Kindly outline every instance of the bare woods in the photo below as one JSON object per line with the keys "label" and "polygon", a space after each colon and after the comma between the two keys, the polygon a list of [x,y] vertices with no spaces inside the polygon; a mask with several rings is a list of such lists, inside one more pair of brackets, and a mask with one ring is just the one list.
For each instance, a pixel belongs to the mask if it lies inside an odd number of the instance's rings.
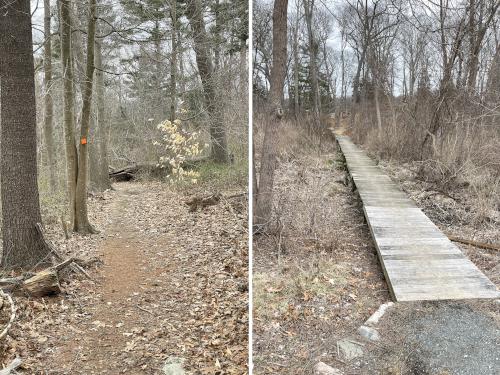
{"label": "bare woods", "polygon": [[[319,134],[320,141],[329,127],[342,128],[357,142],[379,157],[411,164],[416,170],[417,177],[446,191],[456,188],[465,188],[474,195],[498,196],[500,175],[500,21],[499,1],[494,0],[427,1],[351,0],[328,3],[316,0],[293,0],[288,5],[287,18],[284,22],[272,15],[281,0],[273,3],[258,1],[254,7],[253,35],[254,65],[253,78],[256,131],[264,133],[262,150],[257,146],[257,155],[262,159],[260,182],[267,187],[269,175],[267,161],[277,151],[269,151],[269,128],[280,124],[271,120],[275,103],[273,85],[279,73],[275,66],[284,67],[282,104],[285,118],[295,123],[307,136],[312,133]],[[262,212],[259,199],[273,203],[267,188],[257,190],[257,213]],[[286,42],[275,33],[286,28]],[[261,125],[258,118],[265,118]],[[287,56],[282,59],[278,52]]]}

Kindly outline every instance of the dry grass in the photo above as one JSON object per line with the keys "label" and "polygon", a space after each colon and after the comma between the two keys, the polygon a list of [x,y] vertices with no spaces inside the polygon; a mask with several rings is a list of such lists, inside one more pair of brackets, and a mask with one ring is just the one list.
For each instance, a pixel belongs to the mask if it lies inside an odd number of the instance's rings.
{"label": "dry grass", "polygon": [[[315,363],[320,359],[342,367],[337,354],[336,340],[348,336],[382,303],[388,299],[388,293],[359,203],[348,187],[343,184],[344,176],[342,161],[336,151],[333,142],[312,141],[307,128],[302,128],[290,121],[285,123],[281,133],[280,162],[276,175],[272,230],[254,239],[254,296],[254,374],[310,374]],[[257,124],[256,151],[258,151],[262,133],[262,123]]]}
{"label": "dry grass", "polygon": [[[365,357],[349,362],[338,356],[336,344],[338,339],[355,336],[355,331],[378,306],[390,298],[356,195],[344,184],[343,162],[331,143],[309,142],[308,132],[289,120],[283,128],[280,149],[280,162],[276,174],[272,230],[254,239],[254,354],[255,374],[311,374],[314,364],[320,360],[349,374],[370,375],[377,373],[388,375],[405,375],[421,373],[411,356],[412,347],[407,345],[404,329],[412,321],[410,312],[419,311],[426,305],[415,304],[396,315],[390,314],[383,332],[384,341],[377,345],[367,343]],[[489,152],[469,147],[469,154],[460,155],[463,149],[452,136],[445,144],[453,151],[443,152],[442,158],[427,162],[435,177],[428,171],[423,178],[421,173],[423,162],[409,158],[407,149],[411,150],[410,127],[404,135],[385,127],[391,139],[385,143],[379,140],[375,129],[368,127],[364,136],[365,147],[378,157],[382,168],[391,175],[441,229],[474,240],[489,242],[500,242],[498,206],[498,176],[493,168],[477,168],[481,159],[486,163]],[[462,251],[495,283],[500,282],[499,253],[459,244]],[[262,139],[262,122],[257,122],[256,152]],[[493,302],[482,306],[485,314],[491,313]]]}
{"label": "dry grass", "polygon": [[498,215],[500,208],[500,152],[500,126],[498,116],[476,103],[470,103],[465,106],[463,98],[458,96],[450,101],[449,116],[445,119],[440,132],[433,142],[432,154],[421,154],[422,144],[432,113],[432,98],[411,99],[407,104],[397,99],[386,100],[382,104],[382,129],[378,130],[374,105],[369,102],[363,102],[350,120],[350,132],[355,142],[362,145],[373,157],[390,162],[401,164],[408,163],[417,168],[416,178],[432,186],[436,190],[441,191],[448,195],[467,194],[473,216],[469,218],[478,228]]}

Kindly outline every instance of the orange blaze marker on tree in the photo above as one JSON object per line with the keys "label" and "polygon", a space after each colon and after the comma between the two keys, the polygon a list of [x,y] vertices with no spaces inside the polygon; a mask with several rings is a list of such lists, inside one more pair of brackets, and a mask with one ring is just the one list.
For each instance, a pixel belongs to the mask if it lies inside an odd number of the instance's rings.
{"label": "orange blaze marker on tree", "polygon": [[87,138],[86,137],[82,137],[81,140],[81,144],[83,145],[87,144]]}

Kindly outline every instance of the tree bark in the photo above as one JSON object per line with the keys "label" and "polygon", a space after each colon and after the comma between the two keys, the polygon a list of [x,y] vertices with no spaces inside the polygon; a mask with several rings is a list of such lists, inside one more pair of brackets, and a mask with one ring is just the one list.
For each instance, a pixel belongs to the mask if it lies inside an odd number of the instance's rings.
{"label": "tree bark", "polygon": [[212,60],[210,54],[210,42],[205,27],[205,22],[203,16],[202,5],[200,0],[192,0],[191,4],[186,7],[186,15],[189,20],[193,34],[194,48],[198,70],[203,86],[205,105],[210,118],[210,132],[212,144],[212,157],[216,162],[225,163],[229,162],[227,147],[226,133],[223,122],[222,104],[220,102],[219,96],[216,91],[214,70]]}
{"label": "tree bark", "polygon": [[71,227],[74,227],[75,215],[75,205],[76,187],[78,168],[78,163],[77,150],[75,142],[74,117],[74,79],[71,48],[71,29],[70,0],[59,0],[60,6],[60,13],[61,53],[63,76],[63,120],[66,156],[66,173],[69,204],[68,210]]}
{"label": "tree bark", "polygon": [[283,114],[282,104],[283,94],[283,88],[286,72],[287,46],[287,12],[288,0],[275,0],[273,12],[273,63],[271,71],[271,83],[270,98],[269,119],[265,125],[264,141],[261,155],[260,176],[254,216],[254,223],[256,230],[261,231],[269,224],[272,212],[272,205],[274,178],[275,170],[277,166],[277,147],[279,135],[279,130]]}
{"label": "tree bark", "polygon": [[53,133],[53,109],[52,86],[52,63],[51,18],[50,0],[44,0],[44,35],[45,39],[44,54],[44,127],[44,137],[46,149],[49,173],[49,185],[52,193],[56,192],[56,170],[54,157],[55,155]]}
{"label": "tree bark", "polygon": [[299,104],[300,106],[299,95],[299,43],[298,41],[300,21],[299,14],[299,2],[297,1],[296,17],[293,32],[293,48],[294,70],[294,112],[296,119],[300,111]]}
{"label": "tree bark", "polygon": [[308,44],[310,63],[309,69],[310,69],[312,100],[312,107],[315,125],[319,128],[319,116],[321,108],[318,79],[317,54],[318,49],[317,46],[317,42],[314,37],[312,21],[313,21],[313,16],[314,0],[303,0],[305,13],[304,12],[308,33]]}
{"label": "tree bark", "polygon": [[3,252],[1,266],[6,269],[22,268],[29,269],[43,263],[49,263],[49,251],[42,236],[37,230],[36,224],[41,222],[41,218],[37,180],[37,148],[34,68],[30,5],[29,0],[20,0],[14,1],[0,0],[0,60],[1,152],[1,180],[2,220]]}
{"label": "tree bark", "polygon": [[81,131],[79,149],[78,170],[76,187],[75,206],[75,212],[74,231],[85,234],[97,232],[90,224],[88,219],[87,204],[88,164],[88,143],[93,85],[94,63],[95,34],[96,24],[96,0],[89,0],[89,16],[87,34],[87,58],[82,112],[81,116]]}
{"label": "tree bark", "polygon": [[177,52],[178,48],[177,41],[178,26],[177,7],[177,0],[171,0],[170,4],[171,30],[171,49],[170,72],[170,102],[171,100],[170,109],[170,121],[174,121],[176,117],[177,87]]}
{"label": "tree bark", "polygon": [[111,188],[111,184],[108,171],[109,167],[108,162],[108,124],[105,115],[105,110],[104,97],[105,93],[102,56],[102,40],[96,40],[95,43],[95,90],[97,109],[97,115],[95,120],[94,143],[91,143],[89,151],[91,160],[92,161],[90,167],[91,185],[94,191],[101,192]]}
{"label": "tree bark", "polygon": [[500,6],[500,2],[492,3],[491,7],[488,9],[488,13],[484,14],[484,10],[481,7],[480,15],[477,21],[475,17],[476,5],[476,0],[469,0],[469,10],[470,14],[469,21],[470,45],[470,52],[468,68],[467,86],[470,91],[474,90],[476,86],[478,70],[479,70],[479,55],[487,31],[492,21]]}

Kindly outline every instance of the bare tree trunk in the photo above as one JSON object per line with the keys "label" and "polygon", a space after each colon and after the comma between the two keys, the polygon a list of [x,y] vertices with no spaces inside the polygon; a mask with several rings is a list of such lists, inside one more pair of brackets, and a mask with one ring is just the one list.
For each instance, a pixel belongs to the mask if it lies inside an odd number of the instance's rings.
{"label": "bare tree trunk", "polygon": [[228,155],[226,133],[223,122],[222,110],[223,109],[216,91],[214,70],[209,48],[210,44],[208,36],[205,27],[202,4],[200,0],[192,0],[191,4],[186,8],[186,15],[189,20],[193,34],[194,43],[197,65],[202,83],[204,92],[205,105],[210,117],[210,132],[212,143],[212,158],[217,162],[226,164],[229,160]]}
{"label": "bare tree trunk", "polygon": [[317,56],[318,47],[317,42],[314,37],[312,21],[313,21],[313,16],[314,0],[303,0],[305,13],[304,11],[308,34],[308,43],[310,63],[310,73],[313,111],[313,115],[315,126],[319,127],[319,116],[321,109],[321,104],[320,100],[318,79]]}
{"label": "bare tree trunk", "polygon": [[239,63],[240,71],[239,87],[242,97],[246,97],[248,88],[247,82],[248,82],[247,56],[247,51],[246,46],[244,43],[241,47],[240,54],[240,65]]}
{"label": "bare tree trunk", "polygon": [[177,91],[176,87],[177,73],[177,52],[178,48],[177,43],[178,23],[177,18],[177,0],[171,0],[170,4],[171,30],[171,48],[170,71],[170,98],[171,102],[170,109],[170,121],[174,121],[176,118],[176,113]]}
{"label": "bare tree trunk", "polygon": [[185,94],[186,90],[186,86],[184,76],[185,69],[184,68],[184,63],[182,43],[181,32],[179,29],[177,38],[178,44],[178,50],[179,72],[179,76],[180,80],[179,84],[180,92],[180,98],[182,99]]}
{"label": "bare tree trunk", "polygon": [[287,46],[287,12],[288,0],[275,0],[273,12],[273,64],[271,74],[271,81],[270,102],[269,119],[266,123],[263,145],[261,156],[260,176],[254,216],[254,224],[257,230],[262,230],[268,225],[271,218],[274,179],[274,175],[277,164],[277,147],[279,136],[279,130],[283,113],[282,104],[283,92],[283,88],[286,72]]}
{"label": "bare tree trunk", "polygon": [[52,193],[56,192],[56,169],[57,171],[54,158],[55,154],[53,134],[53,109],[52,86],[52,64],[51,17],[50,0],[44,0],[44,32],[45,36],[44,57],[44,86],[45,90],[44,95],[44,137],[46,148],[49,173],[49,185]]}
{"label": "bare tree trunk", "polygon": [[378,136],[380,140],[382,136],[382,122],[380,106],[379,91],[379,89],[377,83],[375,83],[374,91],[374,95],[376,111],[377,122],[378,130]]}
{"label": "bare tree trunk", "polygon": [[476,0],[469,0],[469,10],[470,14],[469,21],[470,45],[470,51],[467,82],[467,86],[470,91],[476,88],[477,76],[479,69],[479,56],[485,35],[498,10],[500,7],[500,2],[493,3],[490,8],[487,9],[488,13],[484,14],[483,7],[481,9],[478,21],[475,17]]}
{"label": "bare tree trunk", "polygon": [[214,50],[214,71],[217,72],[220,70],[220,51],[221,47],[220,26],[220,0],[215,0],[214,7],[215,24],[214,31],[215,38],[213,50]]}
{"label": "bare tree trunk", "polygon": [[296,119],[300,111],[299,104],[299,47],[298,38],[300,21],[299,12],[300,8],[299,3],[297,0],[296,17],[293,33],[293,48],[294,70],[294,112]]}
{"label": "bare tree trunk", "polygon": [[105,105],[104,101],[105,89],[104,81],[102,55],[102,40],[96,40],[95,45],[95,81],[96,79],[95,89],[97,108],[97,116],[96,120],[97,132],[96,130],[97,146],[95,152],[97,152],[96,159],[97,157],[98,162],[96,166],[97,187],[100,192],[111,188],[111,183],[109,177],[108,150],[108,123],[105,114]]}
{"label": "bare tree trunk", "polygon": [[40,210],[37,180],[37,149],[35,87],[30,1],[16,1],[0,0],[0,64],[1,148],[1,186],[3,250],[1,266],[6,269],[22,268],[29,269],[43,263],[49,263],[50,250],[35,226],[42,221]]}
{"label": "bare tree trunk", "polygon": [[360,88],[359,90],[362,67],[364,63],[366,53],[364,47],[363,50],[359,58],[356,73],[353,80],[353,92],[354,102],[358,104],[361,100]]}
{"label": "bare tree trunk", "polygon": [[93,85],[94,63],[95,34],[96,22],[96,0],[89,0],[89,15],[87,35],[87,56],[85,84],[83,95],[83,101],[81,125],[81,132],[79,149],[78,170],[75,201],[75,214],[74,231],[81,233],[96,233],[95,229],[91,226],[88,220],[87,203],[88,164],[88,140],[89,132]]}
{"label": "bare tree trunk", "polygon": [[75,206],[76,186],[78,170],[78,161],[77,150],[75,142],[74,117],[74,78],[71,51],[71,29],[70,0],[59,0],[60,6],[60,18],[61,48],[61,53],[63,76],[63,118],[66,154],[66,163],[67,183],[69,203],[69,216],[71,227],[74,227],[75,217]]}
{"label": "bare tree trunk", "polygon": [[495,54],[492,59],[488,74],[488,78],[486,86],[488,102],[495,103],[495,99],[496,100],[500,99],[500,44],[496,46],[496,50]]}

